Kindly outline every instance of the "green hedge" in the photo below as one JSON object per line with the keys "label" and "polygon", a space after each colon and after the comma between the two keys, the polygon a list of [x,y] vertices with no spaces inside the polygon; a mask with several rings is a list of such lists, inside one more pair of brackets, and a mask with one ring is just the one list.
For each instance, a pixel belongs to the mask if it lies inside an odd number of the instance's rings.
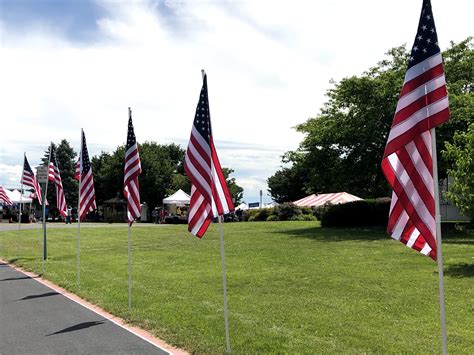
{"label": "green hedge", "polygon": [[313,213],[315,212],[310,208],[297,206],[291,203],[283,203],[273,208],[266,208],[250,210],[245,211],[243,218],[244,221],[313,221],[317,220]]}
{"label": "green hedge", "polygon": [[390,205],[390,199],[381,199],[371,200],[367,200],[355,201],[344,204],[330,205],[320,211],[321,215],[321,225],[324,227],[346,227],[369,226],[386,226],[388,222],[388,216]]}

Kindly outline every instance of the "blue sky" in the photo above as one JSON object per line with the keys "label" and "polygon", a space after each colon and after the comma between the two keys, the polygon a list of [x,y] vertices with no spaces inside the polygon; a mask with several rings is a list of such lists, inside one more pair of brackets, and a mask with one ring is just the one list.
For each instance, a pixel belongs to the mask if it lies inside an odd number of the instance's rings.
{"label": "blue sky", "polygon": [[[330,80],[360,73],[377,63],[389,48],[413,41],[422,1],[404,0],[393,2],[371,0],[295,1],[246,0],[236,1],[180,1],[24,0],[0,0],[0,73],[3,123],[12,134],[3,135],[0,145],[0,185],[14,187],[18,184],[23,152],[27,152],[31,165],[37,165],[49,142],[67,139],[77,150],[81,128],[85,129],[91,155],[110,150],[125,142],[128,106],[132,106],[137,141],[153,140],[163,143],[176,142],[184,148],[188,139],[201,83],[200,69],[205,68],[208,74],[210,102],[215,141],[222,165],[234,168],[237,181],[245,189],[244,198],[247,202],[257,201],[259,189],[266,191],[266,181],[280,166],[280,157],[285,151],[296,148],[302,137],[292,127],[316,115],[323,104]],[[451,40],[460,41],[472,34],[473,2],[466,0],[432,0],[441,48],[446,48]]]}

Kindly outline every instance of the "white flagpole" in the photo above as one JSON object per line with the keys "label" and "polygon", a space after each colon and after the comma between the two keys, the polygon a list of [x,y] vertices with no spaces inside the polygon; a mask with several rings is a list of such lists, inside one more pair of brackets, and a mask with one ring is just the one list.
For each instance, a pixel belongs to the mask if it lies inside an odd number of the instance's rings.
{"label": "white flagpole", "polygon": [[79,154],[80,154],[79,161],[80,166],[79,173],[79,182],[78,187],[79,185],[78,196],[78,208],[77,212],[78,216],[78,224],[77,245],[77,283],[79,288],[80,286],[80,225],[81,221],[80,216],[80,194],[82,179],[82,153],[83,147],[82,145],[83,141],[82,136],[83,138],[83,129],[81,128],[80,146],[81,148]]}
{"label": "white flagpole", "polygon": [[[24,167],[24,163],[23,165],[21,177],[21,182],[20,180],[21,185],[20,192],[20,201],[18,217],[18,228],[19,232],[17,240],[17,254],[19,258],[19,242],[21,227],[22,206],[23,186],[23,181]],[[25,163],[26,156],[26,152],[24,152],[24,161]]]}
{"label": "white flagpole", "polygon": [[441,332],[442,340],[442,351],[443,355],[447,355],[447,345],[446,322],[445,302],[444,295],[443,267],[442,250],[441,225],[441,220],[439,200],[438,172],[437,163],[436,135],[434,127],[431,131],[432,152],[433,168],[434,191],[435,197],[435,216],[436,224],[437,246],[437,257],[439,281],[439,291],[440,313]]}
{"label": "white flagpole", "polygon": [[42,272],[44,276],[45,262],[47,256],[46,233],[46,202],[48,185],[49,177],[49,165],[51,160],[52,142],[51,142],[49,151],[49,155],[47,164],[48,170],[48,174],[45,185],[45,190],[43,194],[43,247],[42,268]]}
{"label": "white flagpole", "polygon": [[132,284],[131,267],[131,225],[129,221],[128,223],[128,306],[130,311],[131,309],[132,296],[131,293]]}
{"label": "white flagpole", "polygon": [[[24,166],[26,164],[23,164],[21,177],[20,182],[21,186],[20,191],[20,201],[19,218],[18,220],[19,224],[19,231],[21,228],[21,222],[22,206],[23,188],[23,184]],[[26,152],[24,152],[24,161],[25,163],[26,156]]]}
{"label": "white flagpole", "polygon": [[222,228],[222,221],[221,223],[222,216],[218,216],[219,224],[220,244],[220,248],[222,264],[223,289],[224,293],[224,312],[225,324],[226,338],[226,342],[227,352],[229,353],[231,352],[230,341],[229,331],[228,312],[227,301],[226,278],[225,261],[224,248],[224,242]]}

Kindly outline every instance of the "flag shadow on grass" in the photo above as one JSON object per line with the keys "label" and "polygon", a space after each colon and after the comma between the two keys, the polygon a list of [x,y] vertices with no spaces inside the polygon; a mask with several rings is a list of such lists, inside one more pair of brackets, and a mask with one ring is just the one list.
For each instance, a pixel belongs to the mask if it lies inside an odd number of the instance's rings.
{"label": "flag shadow on grass", "polygon": [[86,322],[80,323],[75,325],[58,331],[47,335],[46,336],[58,335],[59,334],[71,332],[80,330],[84,329],[103,324],[106,322],[104,321],[89,321],[91,322]]}
{"label": "flag shadow on grass", "polygon": [[356,240],[365,241],[371,241],[389,239],[386,233],[386,229],[383,227],[369,227],[347,228],[335,228],[313,227],[312,228],[296,229],[287,229],[276,232],[293,237],[300,237],[312,239],[320,241],[331,242],[358,241]]}
{"label": "flag shadow on grass", "polygon": [[445,265],[444,271],[444,275],[457,278],[470,277],[474,277],[474,264],[462,263],[457,263],[459,264],[454,264],[446,266]]}

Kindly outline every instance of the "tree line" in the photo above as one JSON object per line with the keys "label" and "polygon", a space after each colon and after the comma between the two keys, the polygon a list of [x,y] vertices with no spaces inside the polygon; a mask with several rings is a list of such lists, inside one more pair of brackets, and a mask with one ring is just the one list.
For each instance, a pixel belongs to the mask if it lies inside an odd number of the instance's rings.
{"label": "tree line", "polygon": [[[384,59],[361,75],[347,77],[338,82],[332,81],[326,95],[328,99],[318,115],[296,126],[297,131],[303,133],[304,137],[297,150],[285,153],[282,158],[282,167],[267,180],[271,197],[278,202],[293,201],[312,193],[347,191],[364,198],[391,196],[391,191],[382,173],[380,166],[388,135],[406,70],[409,54],[405,47],[401,46],[389,50]],[[472,36],[459,43],[451,42],[450,47],[442,53],[444,61],[451,115],[450,121],[436,129],[437,138],[439,178],[443,180],[448,174],[455,180],[448,195],[461,209],[465,214],[474,218],[474,56]]]}
{"label": "tree line", "polygon": [[[191,189],[190,183],[184,171],[183,163],[185,152],[179,145],[173,143],[169,144],[160,144],[148,141],[138,145],[142,168],[142,173],[139,178],[140,193],[141,201],[147,203],[150,208],[162,205],[162,200],[179,189],[189,193]],[[91,164],[93,171],[97,205],[100,206],[104,201],[118,196],[123,198],[123,188],[125,145],[120,145],[112,153],[104,152],[92,157]],[[75,164],[78,156],[67,140],[63,139],[57,144],[53,143],[57,158],[66,198],[67,204],[74,208],[77,206],[78,192],[78,182],[74,178]],[[229,168],[223,168],[223,173],[227,181],[229,191],[235,204],[239,204],[243,196],[243,188],[237,185],[235,178],[229,177],[234,171]],[[50,213],[53,217],[58,215],[55,204],[56,194],[53,184],[48,184],[48,201],[50,201]],[[48,147],[42,159],[43,163],[47,165],[50,147]]]}

